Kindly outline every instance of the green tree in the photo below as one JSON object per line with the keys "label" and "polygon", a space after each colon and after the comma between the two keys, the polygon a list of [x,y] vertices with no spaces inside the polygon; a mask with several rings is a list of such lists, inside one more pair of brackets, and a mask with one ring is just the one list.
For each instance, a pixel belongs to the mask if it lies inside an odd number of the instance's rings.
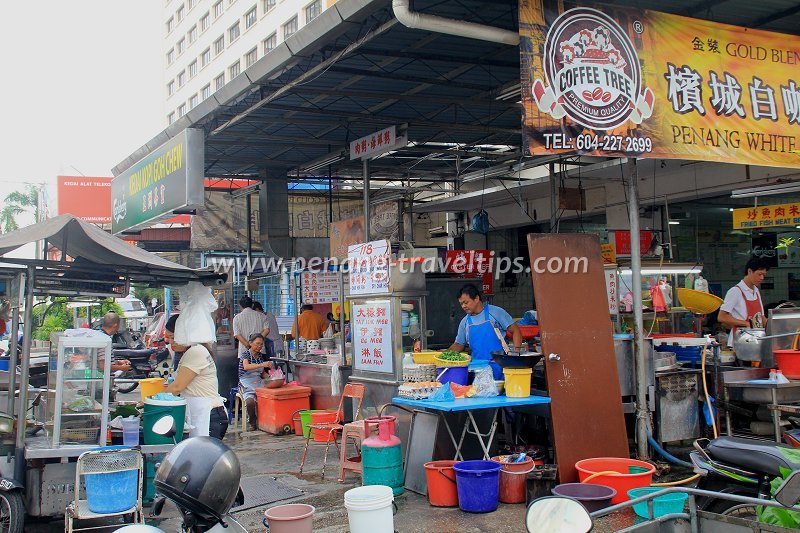
{"label": "green tree", "polygon": [[39,221],[38,198],[39,200],[40,187],[32,184],[27,184],[24,191],[13,191],[6,196],[5,200],[5,204],[0,211],[0,232],[4,233],[8,233],[19,229],[16,217],[25,212],[33,212],[35,221]]}

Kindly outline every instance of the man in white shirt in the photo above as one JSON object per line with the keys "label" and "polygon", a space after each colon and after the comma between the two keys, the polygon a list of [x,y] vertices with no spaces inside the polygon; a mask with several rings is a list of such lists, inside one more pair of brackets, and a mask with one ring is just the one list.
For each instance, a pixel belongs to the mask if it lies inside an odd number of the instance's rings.
{"label": "man in white shirt", "polygon": [[253,334],[258,333],[266,338],[269,333],[269,326],[266,318],[264,314],[255,310],[252,308],[253,302],[251,298],[245,295],[239,300],[240,312],[233,317],[233,332],[235,337],[239,343],[239,354],[240,356],[249,350],[249,339]]}
{"label": "man in white shirt", "polygon": [[758,287],[762,284],[769,269],[767,262],[761,258],[753,257],[746,264],[744,278],[727,292],[718,315],[718,321],[722,324],[731,329],[728,342],[729,347],[733,346],[734,335],[737,327],[747,328],[756,327],[766,327],[763,304]]}

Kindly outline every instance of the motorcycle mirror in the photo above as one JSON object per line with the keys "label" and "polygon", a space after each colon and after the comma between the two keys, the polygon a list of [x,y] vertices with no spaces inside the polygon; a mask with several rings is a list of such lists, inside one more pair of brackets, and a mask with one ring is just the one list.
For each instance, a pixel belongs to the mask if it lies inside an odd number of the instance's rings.
{"label": "motorcycle mirror", "polygon": [[529,506],[526,515],[526,528],[529,533],[587,533],[592,529],[593,525],[590,515],[584,506],[575,500],[562,497],[545,497],[536,500]]}
{"label": "motorcycle mirror", "polygon": [[164,496],[158,495],[154,498],[150,514],[151,517],[156,517],[160,515],[163,509],[166,499]]}
{"label": "motorcycle mirror", "polygon": [[169,438],[171,438],[176,435],[177,431],[174,418],[169,415],[165,415],[157,420],[152,427],[152,431],[157,434]]}
{"label": "motorcycle mirror", "polygon": [[162,529],[157,528],[153,526],[142,524],[131,524],[133,525],[128,525],[114,531],[118,533],[165,533]]}
{"label": "motorcycle mirror", "polygon": [[787,507],[792,507],[800,501],[800,471],[795,470],[790,474],[776,491],[774,495],[774,499],[784,506]]}

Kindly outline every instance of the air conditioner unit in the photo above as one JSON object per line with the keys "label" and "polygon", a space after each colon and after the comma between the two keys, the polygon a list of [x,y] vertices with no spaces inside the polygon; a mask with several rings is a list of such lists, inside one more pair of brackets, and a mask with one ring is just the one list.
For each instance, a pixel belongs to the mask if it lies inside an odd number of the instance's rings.
{"label": "air conditioner unit", "polygon": [[429,229],[428,230],[429,236],[432,237],[441,237],[446,236],[448,235],[446,230],[445,230],[444,226],[436,226],[438,227],[433,227]]}

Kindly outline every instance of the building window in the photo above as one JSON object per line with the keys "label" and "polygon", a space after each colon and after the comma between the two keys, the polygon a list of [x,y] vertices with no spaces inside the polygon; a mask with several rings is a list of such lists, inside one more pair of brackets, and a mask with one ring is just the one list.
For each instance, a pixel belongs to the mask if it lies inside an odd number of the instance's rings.
{"label": "building window", "polygon": [[167,84],[167,88],[168,96],[172,96],[174,93],[175,88],[175,84],[174,80],[169,80],[171,81]]}
{"label": "building window", "polygon": [[310,4],[305,8],[306,22],[307,23],[311,21],[317,17],[321,14],[321,0],[316,0]]}
{"label": "building window", "polygon": [[184,18],[184,12],[185,14],[184,6],[182,5],[177,9],[176,14],[176,21],[179,22]]}
{"label": "building window", "polygon": [[200,31],[203,32],[209,28],[210,24],[210,15],[207,11],[201,18],[200,21]]}
{"label": "building window", "polygon": [[175,112],[172,112],[168,114],[168,124],[170,124],[174,123],[175,119]]}
{"label": "building window", "polygon": [[228,0],[228,4],[230,5],[234,3],[237,0]]}
{"label": "building window", "polygon": [[216,77],[214,81],[215,87],[215,91],[218,91],[224,86],[225,82],[225,75],[226,74],[222,73]]}
{"label": "building window", "polygon": [[186,104],[184,103],[179,106],[177,111],[178,115],[179,118],[184,116],[186,113]]}
{"label": "building window", "polygon": [[257,9],[254,5],[254,7],[246,13],[244,17],[245,21],[245,29],[249,29],[251,27],[256,23],[257,19]]}
{"label": "building window", "polygon": [[241,62],[237,61],[229,67],[229,75],[230,79],[234,79],[235,77],[239,75],[241,67],[240,68],[240,63]]}
{"label": "building window", "polygon": [[198,35],[197,26],[195,25],[190,28],[190,29],[188,33],[188,43],[191,44],[195,41],[196,41]]}
{"label": "building window", "polygon": [[186,74],[185,69],[178,74],[177,79],[178,83],[178,87],[182,87],[185,84],[186,80]]}
{"label": "building window", "polygon": [[215,19],[221,16],[224,10],[223,4],[222,0],[218,0],[214,5],[213,7],[213,11],[214,17]]}
{"label": "building window", "polygon": [[197,61],[195,60],[189,64],[188,71],[189,69],[189,77],[190,79],[197,75]]}
{"label": "building window", "polygon": [[270,36],[263,40],[263,54],[267,54],[277,46],[277,37],[276,33],[272,33]]}
{"label": "building window", "polygon": [[174,48],[173,48],[168,51],[166,56],[167,64],[170,65],[174,62],[175,57],[175,53]]}
{"label": "building window", "polygon": [[240,35],[240,25],[238,21],[237,21],[234,25],[229,28],[229,37],[228,41],[231,42],[235,41]]}
{"label": "building window", "polygon": [[257,48],[255,47],[249,51],[245,54],[245,68],[248,68],[257,61]]}
{"label": "building window", "polygon": [[177,53],[178,55],[182,54],[185,48],[185,38],[181,38],[178,42],[176,47],[177,49]]}
{"label": "building window", "polygon": [[174,18],[170,17],[166,23],[166,33],[168,34],[172,32],[174,28],[175,23],[174,22]]}
{"label": "building window", "polygon": [[297,16],[293,17],[293,18],[283,25],[283,36],[284,40],[285,40],[292,35],[297,32],[298,28],[298,20]]}
{"label": "building window", "polygon": [[192,109],[197,106],[198,102],[198,96],[199,95],[195,94],[190,97],[189,102],[189,109]]}
{"label": "building window", "polygon": [[189,10],[193,9],[197,2],[197,0],[187,0],[188,10]]}
{"label": "building window", "polygon": [[219,55],[224,49],[224,35],[218,38],[214,43],[214,53],[215,55]]}
{"label": "building window", "polygon": [[211,86],[212,85],[208,84],[207,85],[203,87],[201,92],[202,94],[201,98],[204,100],[208,99],[211,95]]}
{"label": "building window", "polygon": [[204,67],[211,61],[211,52],[209,47],[202,52],[201,57],[201,66]]}
{"label": "building window", "polygon": [[270,11],[276,6],[277,0],[262,0],[262,10],[265,14],[266,13]]}

